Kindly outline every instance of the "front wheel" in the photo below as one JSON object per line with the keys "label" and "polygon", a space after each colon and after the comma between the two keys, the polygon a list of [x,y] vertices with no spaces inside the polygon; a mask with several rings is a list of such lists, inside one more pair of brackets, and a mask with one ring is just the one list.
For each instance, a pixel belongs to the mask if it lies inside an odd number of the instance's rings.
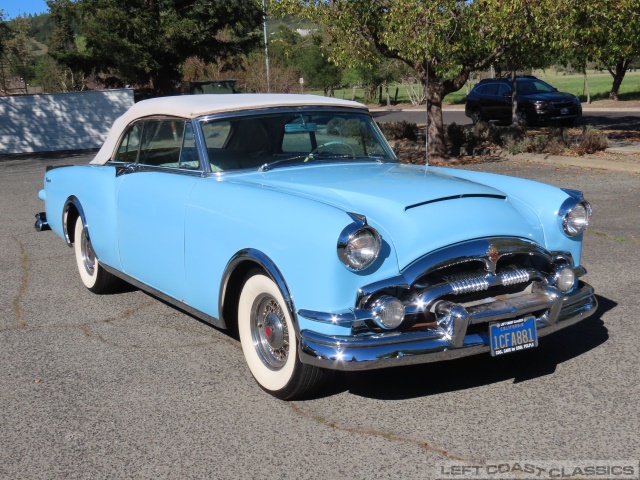
{"label": "front wheel", "polygon": [[99,262],[97,258],[91,242],[88,230],[84,225],[79,215],[75,223],[74,238],[74,249],[78,270],[82,281],[86,288],[97,294],[109,293],[117,289],[120,284],[120,279],[106,271]]}
{"label": "front wheel", "polygon": [[321,368],[301,363],[298,357],[298,344],[292,320],[284,299],[277,285],[261,271],[256,270],[250,273],[245,282],[239,299],[238,316],[238,331],[245,359],[254,378],[263,389],[274,396],[284,400],[304,397],[314,392],[325,380],[327,372]]}
{"label": "front wheel", "polygon": [[475,108],[476,109],[473,109],[471,113],[471,117],[470,117],[473,124],[478,124],[484,121],[481,111],[479,109]]}
{"label": "front wheel", "polygon": [[519,110],[517,113],[518,122],[521,127],[525,127],[534,126],[536,122],[535,123],[535,119],[524,110]]}

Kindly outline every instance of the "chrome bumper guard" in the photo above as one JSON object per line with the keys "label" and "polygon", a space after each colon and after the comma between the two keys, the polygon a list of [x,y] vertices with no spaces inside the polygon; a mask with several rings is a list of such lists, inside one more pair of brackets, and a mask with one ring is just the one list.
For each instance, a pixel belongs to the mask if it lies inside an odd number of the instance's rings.
{"label": "chrome bumper guard", "polygon": [[534,282],[531,292],[523,295],[467,307],[443,300],[434,306],[439,317],[449,317],[449,321],[443,323],[446,327],[439,326],[429,330],[409,332],[392,332],[360,336],[329,336],[306,330],[300,332],[300,360],[304,363],[315,365],[323,368],[348,371],[363,370],[432,362],[458,358],[489,351],[489,335],[466,333],[470,325],[521,317],[534,312],[545,312],[536,316],[538,338],[574,324],[594,313],[598,305],[591,286],[581,281],[577,288],[565,295],[558,290],[541,282]]}
{"label": "chrome bumper guard", "polygon": [[34,226],[35,230],[39,232],[51,230],[46,218],[46,214],[45,212],[42,212],[35,214],[36,221]]}

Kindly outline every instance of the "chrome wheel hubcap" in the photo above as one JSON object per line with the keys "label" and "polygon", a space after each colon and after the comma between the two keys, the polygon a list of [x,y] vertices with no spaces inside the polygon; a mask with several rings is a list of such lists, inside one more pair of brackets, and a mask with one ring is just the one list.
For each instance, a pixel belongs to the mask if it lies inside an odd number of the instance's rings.
{"label": "chrome wheel hubcap", "polygon": [[92,245],[88,236],[87,230],[88,229],[84,228],[82,233],[81,240],[81,249],[82,261],[86,271],[89,275],[93,275],[95,270],[96,258]]}
{"label": "chrome wheel hubcap", "polygon": [[281,369],[287,361],[289,350],[289,334],[284,313],[275,298],[268,294],[261,294],[254,302],[251,314],[251,332],[253,343],[257,353],[264,365],[273,370]]}

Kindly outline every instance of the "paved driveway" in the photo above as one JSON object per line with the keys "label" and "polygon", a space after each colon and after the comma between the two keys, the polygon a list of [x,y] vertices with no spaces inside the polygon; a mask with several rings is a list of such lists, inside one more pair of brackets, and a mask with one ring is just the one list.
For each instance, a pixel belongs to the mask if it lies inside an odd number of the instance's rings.
{"label": "paved driveway", "polygon": [[[640,460],[640,321],[640,183],[638,175],[506,161],[479,165],[472,168],[544,180],[554,184],[584,190],[596,210],[592,228],[586,236],[584,258],[589,280],[598,292],[600,307],[593,318],[543,340],[536,350],[495,360],[488,355],[435,364],[339,376],[324,397],[302,402],[280,402],[261,391],[249,375],[238,343],[219,331],[137,290],[109,296],[94,296],[80,284],[71,250],[51,232],[35,233],[32,214],[43,209],[38,197],[45,164],[66,164],[66,159],[25,159],[0,162],[0,478],[434,478],[441,462],[458,459],[480,462],[495,460]],[[74,162],[87,162],[87,155],[70,159]]]}

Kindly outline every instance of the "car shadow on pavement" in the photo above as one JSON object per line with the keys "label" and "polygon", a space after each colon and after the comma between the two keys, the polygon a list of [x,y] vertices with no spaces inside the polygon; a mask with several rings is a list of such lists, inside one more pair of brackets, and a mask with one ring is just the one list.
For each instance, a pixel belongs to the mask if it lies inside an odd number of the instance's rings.
{"label": "car shadow on pavement", "polygon": [[387,400],[400,400],[433,395],[482,386],[513,379],[514,384],[554,373],[558,365],[581,355],[605,343],[609,339],[608,331],[601,319],[602,315],[616,307],[617,303],[597,295],[599,305],[594,315],[575,325],[540,339],[540,345],[532,350],[497,358],[491,357],[488,353],[442,362],[361,372],[347,372],[337,377],[333,386],[323,392],[324,396],[347,391],[352,394],[369,398]]}

